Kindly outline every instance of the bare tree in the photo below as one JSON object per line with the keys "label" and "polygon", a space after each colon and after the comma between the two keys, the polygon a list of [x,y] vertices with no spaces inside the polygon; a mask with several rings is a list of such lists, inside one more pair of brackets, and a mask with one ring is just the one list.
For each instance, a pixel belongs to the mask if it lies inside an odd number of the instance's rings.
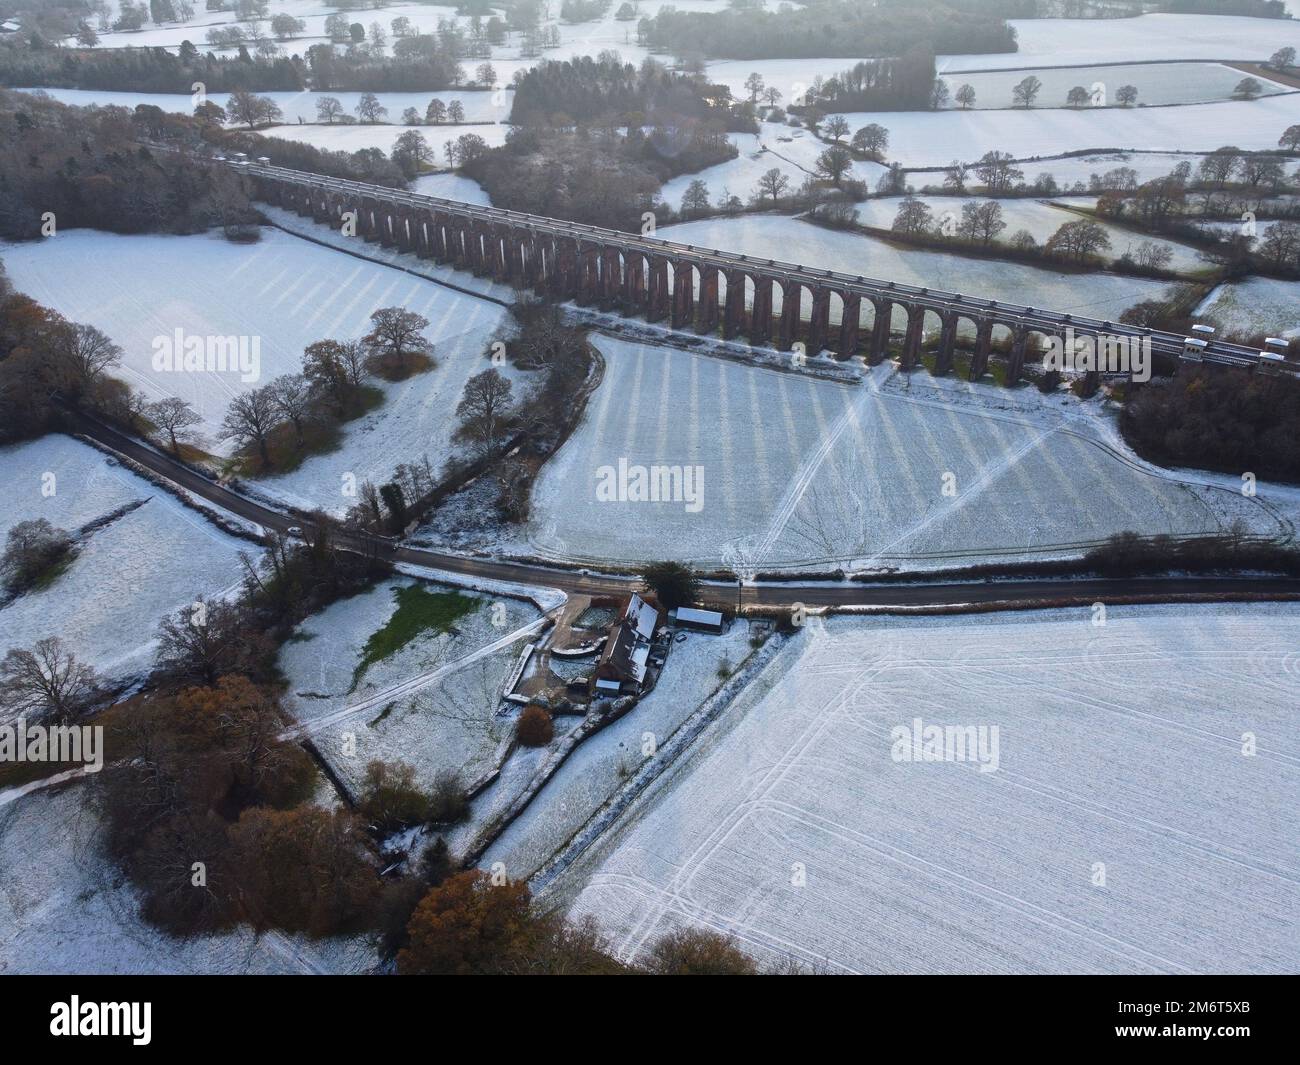
{"label": "bare tree", "polygon": [[156,661],[160,669],[176,678],[203,684],[213,684],[222,674],[233,670],[245,635],[237,606],[224,601],[199,598],[195,602],[164,618],[158,626]]}
{"label": "bare tree", "polygon": [[511,406],[512,382],[492,367],[468,379],[456,412],[462,421],[457,435],[472,442],[482,451],[490,450],[499,441],[508,425],[512,412]]}
{"label": "bare tree", "polygon": [[841,115],[832,115],[826,121],[824,127],[826,133],[835,143],[839,143],[850,133],[851,129],[849,122]]}
{"label": "bare tree", "polygon": [[311,382],[302,374],[285,374],[274,379],[268,386],[271,402],[279,415],[293,424],[298,445],[302,445],[304,425],[311,412],[312,400]]}
{"label": "bare tree", "polygon": [[264,465],[270,467],[269,436],[278,424],[278,410],[269,385],[236,395],[231,401],[222,424],[222,438],[234,440],[238,447],[245,448],[255,444]]}
{"label": "bare tree", "polygon": [[887,149],[889,141],[889,131],[877,123],[871,123],[857,130],[852,139],[852,146],[877,161],[881,161]]}
{"label": "bare tree", "polygon": [[991,199],[980,202],[963,204],[961,221],[958,228],[960,235],[966,239],[987,246],[1006,228],[1001,205]]}
{"label": "bare tree", "polygon": [[323,96],[316,103],[317,121],[331,124],[343,115],[343,108],[341,103],[335,96]]}
{"label": "bare tree", "polygon": [[188,428],[200,422],[201,418],[188,402],[178,397],[167,397],[156,402],[148,404],[144,413],[156,427],[168,434],[171,448],[174,454],[179,454],[179,446],[178,435]]}
{"label": "bare tree", "polygon": [[1026,108],[1031,107],[1042,88],[1042,81],[1035,76],[1029,75],[1014,86],[1012,91],[1013,101],[1016,105]]}
{"label": "bare tree", "polygon": [[1111,247],[1111,241],[1104,226],[1087,218],[1063,224],[1047,241],[1045,247],[1049,254],[1058,254],[1076,261],[1081,261]]}
{"label": "bare tree", "polygon": [[247,124],[250,130],[261,124],[271,124],[282,120],[282,112],[278,105],[268,97],[260,96],[245,90],[237,90],[231,94],[226,106],[227,112],[231,120]]}
{"label": "bare tree", "polygon": [[0,662],[0,705],[14,715],[31,715],[38,719],[62,723],[77,717],[89,707],[98,687],[98,679],[93,669],[76,658],[57,637],[48,637],[37,642],[31,650],[12,648]]}
{"label": "bare tree", "polygon": [[760,198],[770,196],[774,204],[778,202],[781,195],[785,192],[789,185],[789,178],[777,168],[772,168],[760,176],[755,191],[755,195]]}
{"label": "bare tree", "polygon": [[379,363],[399,372],[406,371],[408,355],[431,354],[432,346],[421,333],[430,325],[429,321],[423,316],[400,307],[378,309],[370,317],[373,330],[362,339],[368,353]]}

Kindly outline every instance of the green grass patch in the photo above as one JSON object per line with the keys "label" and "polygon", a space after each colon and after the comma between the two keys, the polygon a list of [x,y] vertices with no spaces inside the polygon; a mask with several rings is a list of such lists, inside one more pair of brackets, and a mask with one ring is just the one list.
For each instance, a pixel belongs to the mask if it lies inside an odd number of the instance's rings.
{"label": "green grass patch", "polygon": [[70,549],[49,565],[34,578],[30,586],[30,590],[35,591],[45,590],[49,587],[70,568],[79,552],[74,548]]}
{"label": "green grass patch", "polygon": [[370,666],[391,656],[424,632],[442,633],[450,630],[456,621],[478,609],[478,600],[462,595],[456,591],[432,592],[417,584],[394,589],[397,608],[384,626],[370,636],[362,652],[361,660],[354,671],[352,690],[356,687],[364,673]]}

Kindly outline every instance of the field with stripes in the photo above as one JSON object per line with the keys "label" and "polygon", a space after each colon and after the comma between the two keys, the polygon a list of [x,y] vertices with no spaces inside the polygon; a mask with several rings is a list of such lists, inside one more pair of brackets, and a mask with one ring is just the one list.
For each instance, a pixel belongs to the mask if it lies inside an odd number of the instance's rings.
{"label": "field with stripes", "polygon": [[[436,470],[451,453],[456,409],[467,378],[485,369],[488,342],[506,315],[501,307],[385,266],[345,255],[275,229],[263,228],[260,242],[252,246],[232,244],[216,233],[196,236],[120,236],[75,229],[45,242],[6,248],[5,265],[16,288],[74,320],[94,322],[125,350],[118,373],[152,399],[173,395],[189,401],[203,420],[198,427],[201,444],[214,454],[227,454],[230,446],[220,438],[220,426],[231,398],[283,374],[300,372],[304,347],[321,339],[355,340],[369,331],[372,310],[399,305],[430,320],[424,335],[433,343],[436,368],[395,384],[370,379],[386,393],[382,406],[347,426],[340,450],[308,458],[294,471],[266,480],[268,488],[295,505],[341,511],[356,500],[343,494],[345,474],[378,482],[388,478],[396,464],[428,457]],[[256,378],[247,382],[233,372],[166,372],[153,368],[153,339],[173,336],[178,328],[187,336],[242,336],[257,339],[260,358]]]}
{"label": "field with stripes", "polygon": [[[538,480],[529,538],[533,550],[567,558],[641,561],[669,556],[705,566],[726,565],[748,574],[783,567],[846,564],[862,567],[980,555],[1068,552],[1124,530],[1189,535],[1218,531],[1237,517],[1260,534],[1275,535],[1280,523],[1259,501],[1151,471],[1110,439],[1104,424],[1043,401],[1030,389],[1012,396],[951,381],[941,393],[922,370],[909,381],[882,365],[863,383],[853,385],[748,366],[686,351],[600,336],[596,341],[607,362],[604,381],[588,407],[586,420]],[[623,459],[630,466],[702,467],[703,505],[693,513],[682,502],[600,501],[597,492],[601,469]]]}
{"label": "field with stripes", "polygon": [[[801,632],[748,686],[694,749],[569,875],[575,916],[596,915],[622,958],[636,957],[662,933],[685,923],[730,932],[757,958],[834,972],[1170,972],[1291,972],[1300,964],[1300,845],[1293,830],[1300,748],[1289,720],[1300,689],[1300,619],[1280,608],[1113,608],[1101,627],[1088,610],[980,619],[835,619]],[[904,761],[895,757],[895,728],[913,729],[917,717],[926,725],[997,727],[997,766],[987,772],[974,760]]]}

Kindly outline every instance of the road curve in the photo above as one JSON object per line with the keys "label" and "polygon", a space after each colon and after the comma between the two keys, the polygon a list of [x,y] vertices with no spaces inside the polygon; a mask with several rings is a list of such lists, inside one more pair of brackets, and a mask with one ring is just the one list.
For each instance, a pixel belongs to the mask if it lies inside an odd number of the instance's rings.
{"label": "road curve", "polygon": [[[799,582],[705,583],[700,594],[703,603],[720,609],[777,610],[798,604],[815,609],[873,608],[882,611],[1023,609],[1034,606],[1062,606],[1092,603],[1269,600],[1300,600],[1300,580],[1276,577],[1221,577],[1065,578],[984,582],[928,581],[920,574],[913,583]],[[349,530],[338,537],[339,546],[393,562],[401,562],[467,576],[585,595],[623,595],[641,586],[635,576],[595,575],[576,570],[468,557],[403,546],[387,538]],[[73,408],[62,408],[70,428],[223,510],[277,532],[310,524],[304,517],[270,508],[208,478],[162,452]]]}

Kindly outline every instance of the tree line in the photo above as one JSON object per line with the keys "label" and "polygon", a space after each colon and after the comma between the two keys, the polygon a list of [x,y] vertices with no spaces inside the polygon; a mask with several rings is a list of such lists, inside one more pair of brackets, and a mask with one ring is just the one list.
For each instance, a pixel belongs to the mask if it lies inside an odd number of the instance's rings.
{"label": "tree line", "polygon": [[0,94],[0,127],[9,150],[0,154],[0,234],[9,239],[29,239],[49,234],[55,229],[89,226],[119,233],[158,231],[194,234],[215,225],[232,225],[249,221],[253,216],[246,196],[234,176],[171,153],[156,153],[137,145],[141,137],[164,136],[198,137],[200,123],[179,115],[165,115],[157,109],[133,112],[123,107],[72,108],[33,94],[4,92]]}

